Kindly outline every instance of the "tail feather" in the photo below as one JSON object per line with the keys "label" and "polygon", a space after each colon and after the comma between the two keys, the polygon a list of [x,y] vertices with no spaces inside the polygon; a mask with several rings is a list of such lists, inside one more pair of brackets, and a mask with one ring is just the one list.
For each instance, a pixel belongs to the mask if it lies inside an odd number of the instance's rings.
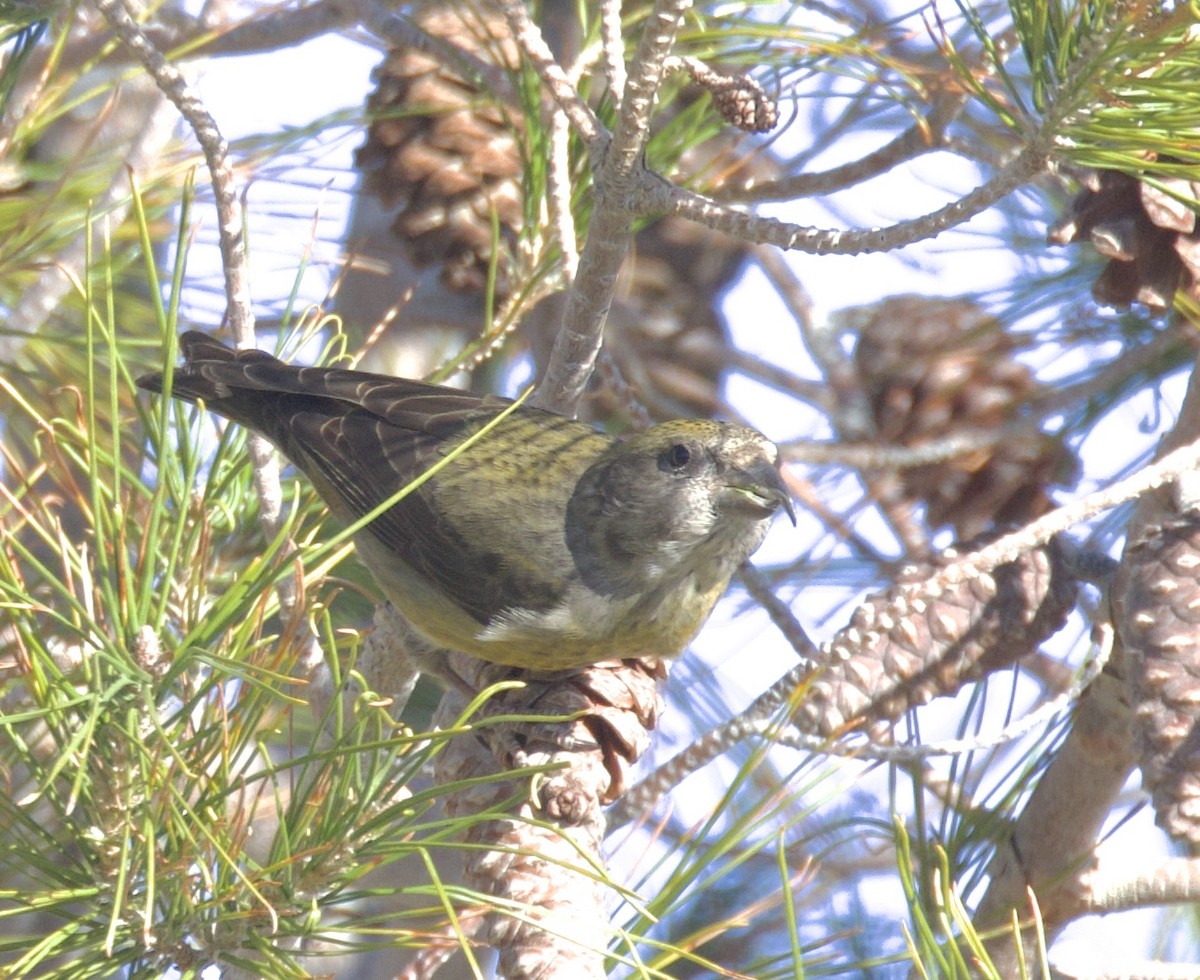
{"label": "tail feather", "polygon": [[[260,350],[236,350],[205,334],[189,330],[180,336],[180,347],[185,363],[173,371],[172,396],[192,403],[203,402],[208,409],[274,438],[279,436],[272,412],[263,412],[264,404],[278,398],[274,385],[255,382],[250,373],[253,369],[274,368],[283,376],[296,373],[296,369]],[[137,379],[138,387],[157,393],[163,393],[165,377],[160,371]]]}
{"label": "tail feather", "polygon": [[[202,400],[210,404],[230,394],[229,388],[204,370],[205,364],[229,364],[265,358],[272,361],[277,360],[262,351],[249,351],[239,352],[199,331],[187,331],[180,336],[180,347],[185,359],[185,364],[173,372],[173,395],[191,402]],[[164,373],[157,372],[140,377],[136,384],[142,388],[159,394],[164,390]]]}
{"label": "tail feather", "polygon": [[[399,428],[441,435],[456,433],[471,420],[489,417],[511,403],[504,399],[409,380],[344,369],[290,365],[260,350],[235,350],[202,333],[190,331],[180,336],[180,347],[186,362],[174,371],[172,395],[190,402],[203,401],[208,409],[275,437],[279,418],[300,410],[331,419],[357,409]],[[141,387],[161,394],[165,377],[158,373],[143,377],[136,383]]]}

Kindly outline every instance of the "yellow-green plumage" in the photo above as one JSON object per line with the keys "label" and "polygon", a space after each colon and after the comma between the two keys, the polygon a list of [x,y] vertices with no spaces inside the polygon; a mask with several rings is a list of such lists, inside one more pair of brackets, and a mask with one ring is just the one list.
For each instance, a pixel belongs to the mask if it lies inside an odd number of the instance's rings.
{"label": "yellow-green plumage", "polygon": [[[668,422],[622,442],[562,416],[521,405],[430,479],[355,535],[356,549],[387,597],[431,641],[487,660],[539,671],[556,671],[621,657],[676,655],[693,638],[741,562],[758,546],[776,509],[792,510],[777,468],[778,451],[766,438],[746,427],[700,420]],[[198,332],[180,338],[186,364],[174,373],[173,392],[264,434],[307,475],[335,515],[350,523],[371,512],[511,405],[504,399],[361,372],[293,367],[259,351],[237,352]],[[161,392],[163,377],[151,374],[138,384]]]}

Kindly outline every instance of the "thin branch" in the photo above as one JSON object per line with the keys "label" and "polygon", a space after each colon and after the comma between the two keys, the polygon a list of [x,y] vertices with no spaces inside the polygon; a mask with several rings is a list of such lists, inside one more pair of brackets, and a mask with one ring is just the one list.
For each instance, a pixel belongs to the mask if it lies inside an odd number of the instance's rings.
{"label": "thin branch", "polygon": [[625,197],[640,170],[642,155],[649,133],[650,116],[664,75],[664,65],[673,45],[684,14],[692,5],[691,0],[656,0],[644,26],[625,87],[621,110],[608,151],[597,175],[598,185],[602,173],[604,195],[615,194],[622,207],[627,206]]}
{"label": "thin branch", "polygon": [[[159,21],[141,25],[142,33],[156,50],[169,52],[175,61],[270,52],[297,45],[332,32],[353,27],[359,18],[353,0],[313,0],[303,6],[257,10],[239,24],[214,28],[209,20],[211,5],[206,10],[204,19],[191,17],[173,9]],[[80,67],[104,56],[108,64],[119,65],[127,62],[119,50],[110,56],[106,51],[112,40],[104,31],[91,30],[66,40],[60,66]]]}
{"label": "thin branch", "polygon": [[521,111],[520,97],[514,88],[509,73],[501,66],[486,60],[475,53],[456,44],[452,40],[429,33],[415,24],[407,17],[397,13],[383,0],[354,0],[357,17],[370,32],[391,47],[410,49],[425,53],[517,111]]}
{"label": "thin branch", "polygon": [[564,281],[568,284],[573,283],[577,275],[579,259],[577,237],[571,205],[572,186],[569,153],[569,122],[562,110],[553,110],[551,117],[549,165],[547,172],[547,196],[551,222],[555,230],[561,252],[560,266]]}
{"label": "thin branch", "polygon": [[[775,180],[759,182],[752,176],[741,181],[731,181],[718,190],[713,198],[724,203],[762,203],[828,195],[871,179],[919,156],[946,148],[945,129],[953,117],[948,112],[944,123],[937,126],[939,101],[921,123],[915,124],[883,146],[859,159],[821,172],[796,174]],[[967,100],[964,94],[954,100],[958,109]]]}
{"label": "thin branch", "polygon": [[[659,800],[679,785],[686,776],[700,769],[729,750],[733,746],[753,736],[762,734],[764,722],[760,716],[743,713],[699,737],[680,753],[657,768],[648,776],[626,792],[607,812],[607,822],[610,829],[643,817],[652,810]],[[777,728],[778,721],[770,723]]]}
{"label": "thin branch", "polygon": [[761,571],[747,562],[740,570],[739,575],[748,592],[755,601],[766,610],[772,621],[800,657],[813,662],[819,657],[820,650],[804,630],[787,605],[777,597]]}
{"label": "thin branch", "polygon": [[828,385],[821,381],[803,378],[784,367],[758,356],[731,346],[726,341],[695,336],[688,352],[689,362],[695,366],[709,369],[716,373],[729,372],[740,372],[765,385],[776,389],[826,412],[831,411],[833,399]]}
{"label": "thin branch", "polygon": [[801,333],[807,349],[824,377],[830,395],[824,400],[836,429],[843,438],[860,439],[874,434],[873,414],[860,383],[857,369],[841,345],[837,332],[828,320],[816,316],[811,297],[786,258],[776,249],[759,245],[753,250],[756,261],[788,308]]}
{"label": "thin branch", "polygon": [[612,102],[619,109],[623,102],[627,81],[620,0],[600,0],[600,29],[602,44],[604,72]]}
{"label": "thin branch", "polygon": [[115,33],[138,58],[160,89],[176,107],[196,136],[209,170],[218,216],[218,228],[227,303],[227,315],[236,338],[243,347],[254,346],[253,317],[250,307],[246,257],[239,204],[233,174],[228,162],[228,147],[215,121],[201,102],[192,92],[184,77],[154,46],[120,0],[94,0],[95,6],[107,20]]}
{"label": "thin branch", "polygon": [[[353,27],[358,20],[357,4],[352,0],[312,0],[302,6],[270,9],[256,12],[248,19],[232,28],[213,35],[210,40],[203,40],[187,52],[188,57],[202,56],[241,55],[278,50],[297,45],[332,32]],[[173,46],[183,43],[182,38],[173,42]]]}
{"label": "thin branch", "polygon": [[547,89],[592,153],[597,153],[608,140],[608,133],[591,108],[580,96],[563,69],[559,66],[536,24],[532,21],[522,0],[497,0],[496,5],[504,15],[513,33],[514,40],[529,59]]}
{"label": "thin branch", "polygon": [[642,183],[646,196],[639,209],[646,213],[664,213],[683,217],[743,240],[816,254],[856,255],[892,250],[933,237],[982,213],[1045,169],[1049,153],[1035,142],[1028,146],[990,180],[964,196],[931,213],[884,228],[847,231],[798,225],[728,207],[700,194],[659,181]]}
{"label": "thin branch", "polygon": [[[727,203],[761,203],[827,195],[871,179],[923,154],[953,146],[948,134],[949,128],[970,101],[971,93],[964,85],[940,92],[924,117],[883,146],[861,158],[819,173],[803,173],[757,184],[753,178],[730,182],[720,189],[715,199]],[[1010,28],[994,40],[993,57],[1003,57],[1016,45],[1016,32]],[[980,51],[981,70],[994,69],[994,61]]]}
{"label": "thin branch", "polygon": [[1084,889],[1083,914],[1099,914],[1172,904],[1192,904],[1200,902],[1200,858],[1195,857],[1164,858],[1149,868],[1140,860],[1131,868],[1128,862],[1104,862],[1083,875],[1080,883]]}
{"label": "thin branch", "polygon": [[[529,400],[529,404],[570,416],[574,415],[594,366],[602,341],[602,337],[618,276],[629,247],[633,216],[627,211],[605,206],[599,201],[591,222],[575,282],[564,305],[563,323],[556,337],[546,371]],[[597,197],[600,198],[598,178]]]}
{"label": "thin branch", "polygon": [[[649,120],[665,61],[690,0],[658,0],[647,19],[629,75],[617,126],[611,138],[583,134],[594,162],[596,207],[581,256],[577,279],[564,307],[563,321],[544,373],[529,403],[573,416],[596,362],[617,279],[630,245],[638,189],[646,174],[641,157],[649,130]],[[554,62],[529,20],[523,4],[515,0],[502,0],[501,5],[522,45],[541,45],[527,50],[546,84],[570,88],[570,98],[551,87],[557,101],[570,117],[569,106],[580,99],[562,70]]]}

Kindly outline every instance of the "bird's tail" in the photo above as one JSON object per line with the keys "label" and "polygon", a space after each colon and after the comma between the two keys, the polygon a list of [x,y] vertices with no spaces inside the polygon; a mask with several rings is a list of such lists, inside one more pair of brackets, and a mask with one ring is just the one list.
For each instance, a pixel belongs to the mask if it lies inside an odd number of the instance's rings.
{"label": "bird's tail", "polygon": [[[283,409],[280,394],[304,392],[304,387],[298,376],[300,369],[279,360],[266,352],[256,349],[236,350],[205,334],[190,330],[180,335],[180,347],[185,363],[173,372],[171,395],[192,403],[203,402],[208,409],[246,426],[274,436],[274,425],[268,424],[275,411],[264,411],[264,406]],[[157,393],[163,393],[165,377],[162,372],[145,375],[137,380],[138,387]]]}
{"label": "bird's tail", "polygon": [[[173,372],[172,395],[190,402],[203,401],[215,410],[220,411],[219,405],[222,400],[230,398],[236,385],[229,382],[243,373],[244,367],[253,364],[273,363],[284,367],[278,360],[265,352],[257,350],[238,351],[205,334],[195,331],[187,331],[180,336],[180,348],[186,363]],[[136,380],[139,387],[157,393],[164,391],[164,374],[159,372],[146,375]]]}

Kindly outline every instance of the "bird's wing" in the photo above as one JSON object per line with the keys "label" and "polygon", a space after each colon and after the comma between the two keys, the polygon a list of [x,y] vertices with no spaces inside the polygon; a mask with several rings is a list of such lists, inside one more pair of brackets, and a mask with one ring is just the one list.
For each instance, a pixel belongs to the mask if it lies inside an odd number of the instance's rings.
{"label": "bird's wing", "polygon": [[[362,372],[288,365],[261,351],[233,351],[202,333],[187,333],[180,340],[188,363],[174,374],[174,395],[205,402],[210,409],[265,435],[307,475],[338,517],[352,523],[373,511],[502,411],[508,400]],[[599,454],[611,441],[583,424],[524,407],[477,445],[467,449],[436,477],[375,518],[366,529],[415,572],[430,581],[483,626],[509,608],[549,609],[560,603],[566,586],[565,547],[546,537],[561,539],[565,502],[577,477],[568,471],[565,482],[549,476],[548,464],[562,448],[583,438]],[[549,519],[549,527],[529,528],[519,515],[536,513]],[[144,379],[142,386],[161,391],[161,376]],[[541,560],[548,550],[561,560]]]}

